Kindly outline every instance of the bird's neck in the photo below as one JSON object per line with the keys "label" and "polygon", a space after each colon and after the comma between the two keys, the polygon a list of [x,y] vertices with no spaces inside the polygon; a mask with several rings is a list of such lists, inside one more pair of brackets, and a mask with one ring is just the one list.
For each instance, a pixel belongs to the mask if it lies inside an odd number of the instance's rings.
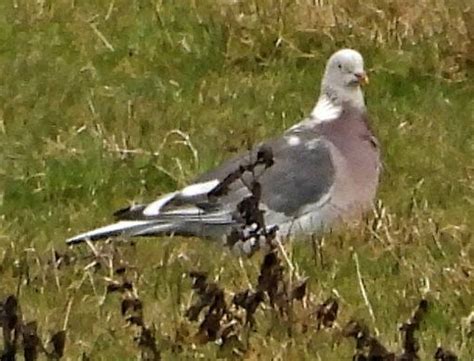
{"label": "bird's neck", "polygon": [[310,114],[310,120],[311,124],[318,124],[332,121],[339,118],[344,108],[348,107],[365,114],[365,104],[363,94],[360,87],[356,87],[348,89],[336,89],[332,87],[328,87],[323,84],[321,94],[315,106]]}
{"label": "bird's neck", "polygon": [[332,87],[327,85],[328,84],[323,84],[320,99],[324,97],[331,101],[335,106],[340,106],[344,103],[350,106],[360,110],[365,110],[365,102],[363,92],[359,86],[339,88]]}

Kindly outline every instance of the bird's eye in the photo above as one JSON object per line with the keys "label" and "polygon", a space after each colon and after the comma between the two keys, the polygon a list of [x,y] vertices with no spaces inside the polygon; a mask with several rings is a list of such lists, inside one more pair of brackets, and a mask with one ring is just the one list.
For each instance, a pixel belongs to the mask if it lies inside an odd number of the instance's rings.
{"label": "bird's eye", "polygon": [[342,69],[342,65],[340,64],[338,64],[338,68],[341,69]]}

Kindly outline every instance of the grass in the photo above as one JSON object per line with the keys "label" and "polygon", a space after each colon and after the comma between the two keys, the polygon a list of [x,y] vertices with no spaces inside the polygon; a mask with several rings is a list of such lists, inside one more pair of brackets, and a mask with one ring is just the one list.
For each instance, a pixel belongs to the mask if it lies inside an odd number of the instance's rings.
{"label": "grass", "polygon": [[[76,359],[85,354],[94,359],[135,359],[138,350],[119,313],[119,299],[112,294],[104,298],[107,271],[85,272],[83,260],[57,270],[50,265],[52,250],[65,252],[64,239],[73,234],[108,222],[112,211],[132,201],[151,200],[192,180],[194,176],[267,136],[277,134],[303,117],[314,104],[324,63],[330,53],[341,47],[353,47],[363,52],[371,78],[366,94],[371,120],[383,147],[384,173],[379,194],[381,214],[375,232],[364,226],[324,235],[324,264],[317,262],[310,243],[289,243],[288,252],[301,274],[308,276],[312,298],[320,301],[335,293],[341,304],[339,326],[354,317],[364,319],[390,349],[399,350],[398,323],[407,319],[420,298],[425,296],[432,305],[421,331],[420,358],[431,359],[438,344],[455,351],[462,361],[474,358],[474,350],[461,321],[473,311],[474,227],[474,88],[472,83],[474,44],[473,14],[468,1],[425,0],[413,3],[337,0],[330,4],[306,0],[218,1],[22,1],[0,1],[0,251],[1,297],[19,290],[24,318],[38,320],[40,336],[46,340],[52,329],[62,328],[68,302],[73,299],[67,330],[66,359]],[[240,260],[208,241],[175,238],[142,240],[134,247],[120,246],[126,260],[137,268],[134,282],[145,305],[147,321],[154,324],[164,359],[215,359],[219,348],[214,344],[192,345],[191,337],[179,342],[177,335],[198,329],[183,318],[191,296],[191,282],[182,276],[191,269],[206,270],[231,292],[244,288],[257,277],[260,257]],[[339,336],[337,331],[298,332],[289,338],[270,310],[259,310],[256,315],[257,331],[251,334],[247,359],[345,360],[350,358],[355,345]],[[376,319],[373,323],[359,289],[352,253],[358,253],[361,271]],[[78,256],[89,252],[83,248],[72,250]]]}

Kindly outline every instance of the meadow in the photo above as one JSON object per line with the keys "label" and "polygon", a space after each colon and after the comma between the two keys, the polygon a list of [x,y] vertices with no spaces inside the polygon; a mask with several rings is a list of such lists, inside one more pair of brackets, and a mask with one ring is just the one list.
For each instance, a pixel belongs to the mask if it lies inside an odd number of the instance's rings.
{"label": "meadow", "polygon": [[[419,359],[430,360],[439,346],[454,352],[462,360],[474,360],[474,8],[468,0],[375,1],[351,0],[318,1],[314,0],[1,0],[0,13],[0,300],[15,294],[21,305],[22,319],[37,322],[37,336],[46,346],[54,332],[65,330],[64,360],[135,360],[143,349],[133,337],[139,330],[120,315],[124,295],[138,297],[143,304],[143,317],[163,360],[231,358],[281,360],[351,360],[356,343],[342,334],[348,321],[358,319],[389,349],[400,354],[403,343],[398,326],[407,320],[422,299],[430,304],[417,333]],[[364,224],[319,236],[316,243],[291,240],[286,246],[285,277],[294,283],[307,277],[306,308],[297,300],[286,318],[266,303],[256,309],[254,325],[237,334],[239,345],[228,350],[199,336],[199,322],[189,320],[185,313],[196,299],[189,271],[203,271],[224,290],[229,303],[232,294],[255,285],[263,255],[240,259],[219,245],[202,239],[170,237],[69,248],[63,242],[69,236],[112,221],[111,212],[133,202],[149,201],[191,181],[196,175],[267,137],[275,135],[303,118],[314,106],[325,61],[333,51],[345,46],[362,52],[371,81],[365,92],[371,123],[382,145],[384,169],[376,206]],[[308,318],[309,309],[333,296],[340,308],[333,325],[320,329]]]}

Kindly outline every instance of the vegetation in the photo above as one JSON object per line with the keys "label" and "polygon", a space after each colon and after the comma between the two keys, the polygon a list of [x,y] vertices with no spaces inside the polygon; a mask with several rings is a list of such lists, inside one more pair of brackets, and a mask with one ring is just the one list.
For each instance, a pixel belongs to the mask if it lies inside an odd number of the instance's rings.
{"label": "vegetation", "polygon": [[[184,317],[193,297],[188,271],[204,271],[229,293],[243,290],[256,282],[263,255],[241,260],[209,241],[176,238],[146,239],[114,247],[98,245],[95,255],[87,245],[68,250],[62,241],[70,235],[109,222],[111,212],[133,201],[146,201],[185,185],[198,174],[263,138],[277,134],[307,114],[315,102],[324,63],[333,50],[343,47],[357,48],[365,56],[371,82],[365,93],[372,122],[384,150],[384,171],[377,208],[364,225],[324,235],[316,247],[310,242],[291,242],[285,246],[291,266],[287,271],[294,279],[308,278],[307,304],[318,304],[333,296],[339,304],[338,316],[331,328],[318,330],[315,322],[302,329],[297,320],[307,311],[295,305],[295,327],[284,322],[270,306],[257,308],[253,329],[248,331],[248,347],[238,356],[249,359],[350,360],[356,343],[341,336],[343,327],[352,319],[361,320],[391,351],[401,351],[398,323],[407,319],[422,298],[430,304],[419,330],[420,359],[432,359],[438,345],[455,352],[461,361],[473,359],[474,251],[474,81],[474,11],[468,0],[375,1],[349,0],[320,1],[306,0],[198,0],[103,1],[47,0],[38,1],[6,0],[0,1],[0,298],[17,295],[24,320],[37,320],[39,338],[45,342],[58,330],[66,330],[65,358],[70,359],[133,359],[140,352],[120,312],[121,297],[109,289],[122,276],[114,273],[120,262],[126,264],[126,276],[142,303],[147,325],[141,328],[141,338],[153,334],[163,359],[212,359],[219,355],[219,345],[196,340],[197,324]],[[106,255],[114,255],[111,268]]]}

